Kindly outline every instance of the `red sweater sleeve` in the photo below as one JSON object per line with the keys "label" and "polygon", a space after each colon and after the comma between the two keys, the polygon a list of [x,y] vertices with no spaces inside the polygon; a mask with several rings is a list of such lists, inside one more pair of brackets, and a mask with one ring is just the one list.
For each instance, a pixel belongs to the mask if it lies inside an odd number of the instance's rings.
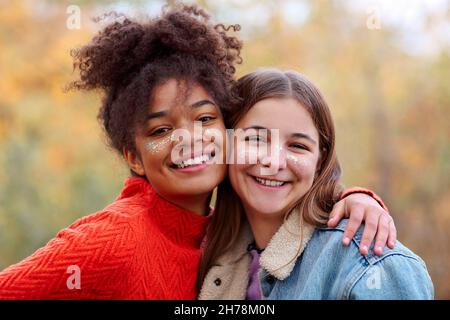
{"label": "red sweater sleeve", "polygon": [[69,227],[60,231],[55,237],[29,257],[18,263],[9,267],[0,273],[0,299],[88,299],[92,298],[103,299],[120,298],[120,285],[125,282],[126,270],[133,254],[135,243],[133,233],[127,222],[120,219],[109,213],[105,212],[81,219]]}
{"label": "red sweater sleeve", "polygon": [[363,193],[368,195],[375,199],[380,205],[382,208],[388,212],[389,212],[388,208],[386,206],[383,202],[381,198],[376,194],[372,191],[368,189],[360,187],[354,187],[346,189],[345,189],[340,196],[340,201],[351,194],[358,193]]}

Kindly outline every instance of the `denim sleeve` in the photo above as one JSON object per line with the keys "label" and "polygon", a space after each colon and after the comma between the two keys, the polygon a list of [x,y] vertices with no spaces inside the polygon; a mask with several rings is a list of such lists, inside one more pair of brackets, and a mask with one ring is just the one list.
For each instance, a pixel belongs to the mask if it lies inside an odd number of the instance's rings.
{"label": "denim sleeve", "polygon": [[432,282],[425,265],[422,261],[414,257],[398,254],[394,254],[385,257],[374,264],[370,265],[358,280],[354,284],[349,295],[349,299],[360,300],[430,300],[434,299],[434,290]]}

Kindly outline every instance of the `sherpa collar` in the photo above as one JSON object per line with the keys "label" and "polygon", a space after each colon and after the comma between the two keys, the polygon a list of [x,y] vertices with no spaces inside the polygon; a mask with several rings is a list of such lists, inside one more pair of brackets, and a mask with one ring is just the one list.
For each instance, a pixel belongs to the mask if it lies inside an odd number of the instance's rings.
{"label": "sherpa collar", "polygon": [[[290,215],[271,239],[268,245],[261,254],[260,259],[260,264],[267,272],[275,277],[279,280],[284,280],[289,276],[295,265],[297,258],[301,255],[316,228],[312,225],[307,223],[300,219],[299,214],[294,211]],[[238,241],[232,249],[219,258],[218,263],[219,265],[237,261],[248,253],[247,249],[254,239],[249,223],[245,221],[241,228]]]}
{"label": "sherpa collar", "polygon": [[295,265],[297,258],[301,255],[312,235],[316,227],[305,222],[296,212],[292,212],[272,238],[260,257],[260,265],[269,273],[274,276],[279,280],[284,280],[289,276]]}

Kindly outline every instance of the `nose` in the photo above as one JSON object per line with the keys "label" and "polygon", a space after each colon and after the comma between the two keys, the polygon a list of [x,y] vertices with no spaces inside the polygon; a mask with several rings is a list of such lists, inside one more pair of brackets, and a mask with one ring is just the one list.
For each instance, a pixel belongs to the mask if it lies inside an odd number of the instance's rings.
{"label": "nose", "polygon": [[201,150],[203,145],[202,140],[203,142],[203,133],[202,126],[201,122],[197,121],[193,122],[194,121],[184,121],[177,129],[175,135],[177,137],[177,141],[176,146],[179,148],[189,148],[194,152]]}
{"label": "nose", "polygon": [[193,147],[197,144],[198,144],[202,145],[203,137],[203,129],[202,122],[198,121],[191,121],[191,122],[187,124],[188,128],[189,133],[190,131],[191,138],[191,142]]}
{"label": "nose", "polygon": [[287,165],[287,159],[286,150],[282,147],[275,145],[271,146],[270,156],[266,156],[262,158],[261,163],[263,167],[260,174],[271,175],[275,174],[281,170],[286,169]]}
{"label": "nose", "polygon": [[280,170],[286,169],[287,165],[287,159],[286,150],[283,149],[285,148],[281,148],[279,151],[278,162],[279,171]]}

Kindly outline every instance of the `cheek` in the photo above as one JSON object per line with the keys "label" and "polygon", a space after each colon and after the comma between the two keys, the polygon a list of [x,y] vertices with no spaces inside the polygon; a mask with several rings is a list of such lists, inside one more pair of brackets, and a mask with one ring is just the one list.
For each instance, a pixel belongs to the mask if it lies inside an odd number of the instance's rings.
{"label": "cheek", "polygon": [[228,172],[229,178],[233,185],[237,178],[238,165],[228,165]]}
{"label": "cheek", "polygon": [[299,180],[313,180],[315,175],[317,164],[317,160],[315,157],[302,155],[287,155],[287,159],[289,167]]}
{"label": "cheek", "polygon": [[158,155],[162,153],[167,153],[167,148],[168,150],[171,143],[172,138],[170,134],[169,136],[165,137],[162,139],[155,141],[144,142],[144,148],[146,152],[150,155]]}
{"label": "cheek", "polygon": [[247,145],[243,143],[241,143],[238,145],[235,144],[232,156],[233,162],[240,165],[249,164],[257,164],[258,160],[263,156],[261,156],[262,152],[262,148],[252,145]]}
{"label": "cheek", "polygon": [[233,164],[232,165],[228,165],[228,173],[230,181],[234,189],[238,192],[241,186],[243,186],[243,179],[245,179],[247,166],[243,165]]}
{"label": "cheek", "polygon": [[231,185],[232,188],[238,197],[241,199],[245,198],[245,195],[242,189],[245,188],[245,187],[242,180],[240,171],[238,167],[240,166],[238,165],[228,165],[228,175]]}
{"label": "cheek", "polygon": [[143,161],[146,172],[151,175],[153,170],[154,173],[158,168],[162,167],[167,156],[171,154],[171,137],[169,136],[157,141],[147,141],[143,143],[140,149],[142,150],[141,153],[142,161]]}

